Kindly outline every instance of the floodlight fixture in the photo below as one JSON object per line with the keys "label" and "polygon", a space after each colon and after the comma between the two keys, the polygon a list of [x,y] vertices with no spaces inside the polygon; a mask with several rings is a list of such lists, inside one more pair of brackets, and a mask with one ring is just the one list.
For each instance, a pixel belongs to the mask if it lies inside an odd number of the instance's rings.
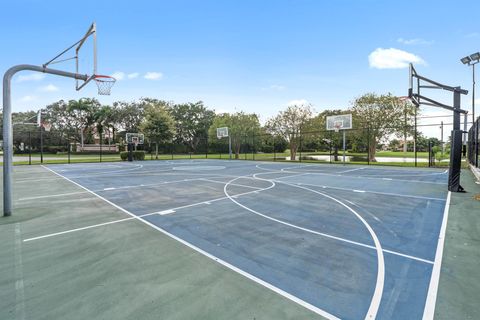
{"label": "floodlight fixture", "polygon": [[470,55],[470,59],[473,60],[479,61],[480,59],[480,52],[476,52],[476,53]]}
{"label": "floodlight fixture", "polygon": [[473,60],[469,57],[471,56],[468,56],[464,57],[460,59],[463,64],[468,64]]}

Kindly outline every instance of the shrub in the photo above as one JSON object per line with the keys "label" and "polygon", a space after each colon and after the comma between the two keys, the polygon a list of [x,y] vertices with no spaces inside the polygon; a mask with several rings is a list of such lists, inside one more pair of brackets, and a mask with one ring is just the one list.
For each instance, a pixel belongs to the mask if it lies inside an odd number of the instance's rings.
{"label": "shrub", "polygon": [[123,151],[121,152],[120,153],[120,157],[122,161],[126,161],[128,158],[128,151]]}
{"label": "shrub", "polygon": [[145,160],[145,151],[140,151],[136,150],[138,151],[133,151],[133,159],[136,160]]}

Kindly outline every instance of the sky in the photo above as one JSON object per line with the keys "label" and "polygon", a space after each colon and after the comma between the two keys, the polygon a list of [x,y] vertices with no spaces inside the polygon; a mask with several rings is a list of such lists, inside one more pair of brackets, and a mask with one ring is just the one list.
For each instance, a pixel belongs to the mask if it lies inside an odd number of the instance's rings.
{"label": "sky", "polygon": [[[253,0],[99,1],[17,1],[2,1],[0,13],[0,33],[2,40],[0,72],[4,73],[11,66],[21,64],[41,65],[81,38],[93,21],[97,24],[98,74],[116,75],[118,80],[110,96],[97,96],[95,84],[91,83],[77,93],[73,79],[22,71],[14,78],[12,86],[12,111],[36,110],[61,99],[77,99],[81,97],[95,97],[105,105],[119,100],[130,101],[146,96],[179,103],[201,101],[217,112],[244,111],[258,113],[262,123],[292,103],[311,103],[317,112],[327,109],[347,109],[355,98],[369,92],[406,96],[408,87],[408,63],[413,62],[419,74],[452,86],[461,86],[471,92],[462,98],[462,108],[471,111],[472,69],[461,64],[460,58],[480,50],[480,2],[470,1],[462,8],[460,2],[438,0],[434,1],[344,0],[329,1],[313,0]],[[81,72],[89,73],[92,56],[91,43],[87,43],[80,53]],[[423,116],[450,114],[446,110],[422,107],[420,111]],[[76,71],[71,61],[50,66],[65,71]],[[451,117],[419,120],[421,124],[451,122]],[[439,126],[421,128],[427,135],[440,137]],[[451,103],[451,95],[431,93],[446,103]]]}

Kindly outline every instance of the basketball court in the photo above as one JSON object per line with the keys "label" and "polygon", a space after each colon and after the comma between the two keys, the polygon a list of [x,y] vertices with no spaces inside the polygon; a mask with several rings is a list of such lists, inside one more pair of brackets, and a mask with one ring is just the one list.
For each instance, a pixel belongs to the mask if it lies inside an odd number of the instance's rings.
{"label": "basketball court", "polygon": [[[14,303],[19,294],[25,296],[24,303],[16,306],[16,311],[37,319],[59,316],[47,307],[54,299],[64,300],[76,308],[83,301],[95,304],[97,298],[109,312],[162,309],[161,313],[187,303],[173,318],[188,318],[188,312],[200,312],[196,315],[205,318],[400,319],[432,318],[436,299],[450,194],[446,189],[448,176],[446,170],[256,162],[217,160],[178,160],[123,163],[56,165],[15,168],[15,209],[23,212],[13,216],[3,242],[15,257],[4,273],[15,279],[2,301]],[[92,310],[69,311],[63,308],[69,319],[91,317]],[[203,312],[191,294],[208,307]],[[238,308],[235,315],[229,314],[228,306]],[[152,265],[158,254],[161,264]],[[174,269],[175,276],[166,277]]]}

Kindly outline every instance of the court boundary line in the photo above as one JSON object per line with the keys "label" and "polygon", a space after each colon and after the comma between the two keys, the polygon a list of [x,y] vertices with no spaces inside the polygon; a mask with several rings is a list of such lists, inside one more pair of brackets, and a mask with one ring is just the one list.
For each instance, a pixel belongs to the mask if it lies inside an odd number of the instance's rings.
{"label": "court boundary line", "polygon": [[[364,225],[370,234],[375,245],[375,249],[377,252],[377,275],[376,284],[368,310],[365,318],[369,318],[373,319],[376,318],[380,305],[382,297],[385,278],[385,265],[383,253],[383,249],[380,242],[373,229],[364,218],[351,207],[339,200],[329,195],[309,188],[283,182],[277,182],[279,183],[306,190],[314,193],[319,194],[336,202],[355,215]],[[238,202],[229,196],[230,200],[246,210],[271,220],[302,230],[321,235],[319,232],[294,225],[272,217],[270,217],[254,210]],[[255,177],[258,175],[268,173],[258,173],[253,175],[253,178],[261,180],[275,182],[271,180]],[[228,183],[224,188],[224,192],[228,197],[228,193],[226,190]],[[232,182],[239,178],[230,180]]]}
{"label": "court boundary line", "polygon": [[[401,194],[376,191],[367,190],[351,189],[336,187],[325,185],[319,185],[306,183],[302,183],[290,182],[292,184],[302,185],[315,187],[319,187],[329,189],[333,189],[338,190],[355,192],[360,193],[370,193],[384,195],[388,196],[403,197],[419,199],[425,200],[440,201],[445,202],[446,200],[447,199],[432,197],[421,196],[409,195]],[[278,181],[281,183],[283,182]]]}
{"label": "court boundary line", "polygon": [[436,302],[438,291],[441,269],[445,239],[448,220],[450,204],[451,200],[451,191],[448,191],[447,200],[445,205],[444,214],[440,231],[439,233],[437,246],[434,263],[431,274],[431,277],[427,294],[423,316],[423,319],[429,320],[434,319]]}
{"label": "court boundary line", "polygon": [[[80,227],[43,235],[25,239],[22,241],[27,242],[51,237],[89,229],[126,221],[133,219],[127,218],[129,219],[120,219],[108,222],[85,226],[86,227]],[[153,215],[160,214],[165,211],[171,210],[175,211],[205,204],[209,204],[223,200],[230,199],[226,196],[205,200],[194,203],[147,213],[135,216],[141,218]],[[335,240],[375,250],[374,246],[360,242],[339,237],[333,235],[310,229],[307,229],[303,231],[310,232]],[[396,251],[382,248],[384,252],[394,255],[433,265],[434,261],[406,254]],[[232,197],[237,198],[244,195],[253,194],[273,188],[274,184],[265,188],[258,188],[258,190],[239,193],[232,196]],[[267,181],[271,183],[275,182],[276,180],[258,178],[258,180]],[[239,176],[236,178],[249,179],[256,179],[249,176]],[[94,192],[101,192],[105,190],[90,190]],[[223,182],[217,181],[217,182],[225,185],[228,182]],[[92,193],[88,191],[81,191],[80,193]],[[181,182],[185,180],[175,180],[175,182]],[[277,181],[278,183],[282,183],[281,181]],[[229,185],[237,185],[231,183]],[[291,183],[283,183],[287,185]],[[261,172],[256,174],[262,174]],[[297,175],[303,175],[302,173]],[[121,191],[121,188],[117,189]]]}
{"label": "court boundary line", "polygon": [[129,215],[135,219],[153,228],[167,236],[177,241],[210,259],[243,276],[286,298],[317,314],[322,316],[330,320],[341,320],[333,315],[279,288],[225,261],[184,240],[144,219],[136,215],[92,191],[78,183],[56,172],[45,166],[41,165],[44,168],[58,176],[85,190],[114,207]]}
{"label": "court boundary line", "polygon": [[[331,176],[337,176],[358,179],[384,180],[384,177],[378,176],[377,178],[368,176],[365,176],[343,175],[336,173],[311,172],[310,172],[303,172],[306,174],[318,175]],[[430,184],[443,185],[447,185],[447,183],[433,182],[424,181],[418,180],[407,180],[397,179],[393,179],[389,181],[396,182],[402,182],[419,183]],[[259,169],[269,171],[273,173],[280,171],[288,173],[301,173],[297,171],[288,171],[290,167],[286,167],[278,170],[266,168],[261,167],[260,165],[255,165]],[[444,174],[444,172],[440,173],[434,173],[435,175]],[[433,175],[429,174],[427,175]]]}

